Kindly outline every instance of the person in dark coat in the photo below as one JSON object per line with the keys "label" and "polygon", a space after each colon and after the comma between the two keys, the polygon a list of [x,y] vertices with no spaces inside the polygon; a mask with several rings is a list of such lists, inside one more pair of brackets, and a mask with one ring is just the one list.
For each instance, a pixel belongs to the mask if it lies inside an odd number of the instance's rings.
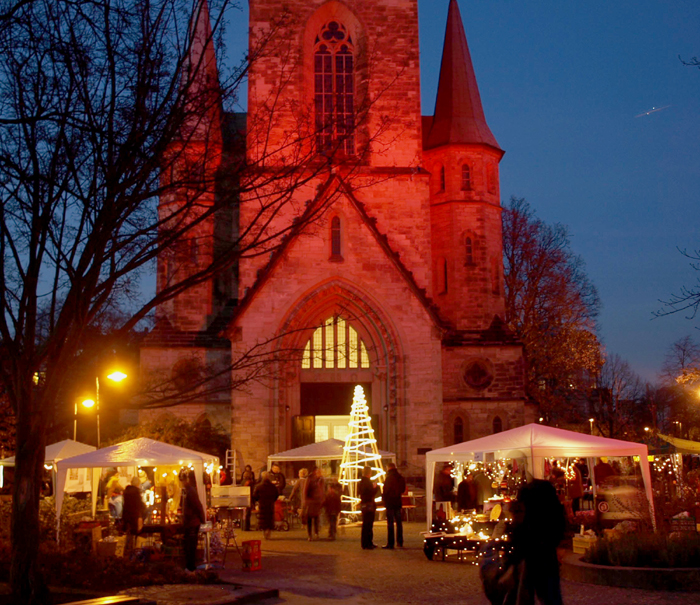
{"label": "person in dark coat", "polygon": [[[382,496],[382,501],[386,509],[387,529],[388,533],[387,542],[382,548],[387,549],[393,549],[395,544],[402,549],[403,545],[402,508],[402,495],[406,488],[405,480],[396,467],[395,463],[389,463]],[[395,537],[394,524],[396,527],[396,542]]]}
{"label": "person in dark coat", "polygon": [[282,473],[278,464],[273,464],[269,473],[269,478],[272,483],[278,490],[278,495],[283,495],[284,490],[286,486],[286,479],[283,473]]}
{"label": "person in dark coat", "polygon": [[373,524],[375,519],[376,505],[375,500],[377,489],[375,484],[371,481],[372,469],[369,467],[364,467],[363,474],[358,486],[358,496],[360,500],[362,518],[361,545],[363,549],[373,549],[377,547],[373,542]]}
{"label": "person in dark coat", "polygon": [[557,549],[564,535],[566,525],[565,514],[554,487],[550,482],[542,480],[534,480],[520,490],[517,502],[525,510],[521,522],[516,524],[512,532],[512,540],[513,550],[508,563],[515,566],[517,570],[517,584],[504,602],[506,605],[534,603],[535,597],[544,605],[562,605],[560,582],[559,563]]}
{"label": "person in dark coat", "polygon": [[252,509],[254,487],[256,482],[255,475],[250,465],[246,465],[241,475],[241,485],[244,486],[249,487],[249,500],[250,506],[247,506],[245,510],[245,516],[243,524],[243,531],[250,531],[250,521]]}
{"label": "person in dark coat", "polygon": [[308,540],[319,539],[319,520],[325,497],[325,490],[323,477],[319,468],[313,467],[306,481],[305,488],[305,509],[307,522]]}
{"label": "person in dark coat", "polygon": [[123,509],[122,518],[124,529],[127,535],[125,549],[128,553],[132,550],[135,538],[140,533],[143,523],[143,518],[146,508],[142,498],[139,477],[135,476],[131,479],[131,483],[125,489],[123,493]]}
{"label": "person in dark coat", "polygon": [[448,465],[445,465],[439,474],[435,482],[434,496],[435,502],[447,502],[452,503],[454,500],[454,481],[451,475],[452,468]]}
{"label": "person in dark coat", "polygon": [[329,540],[335,540],[337,531],[338,518],[342,508],[340,492],[336,484],[329,484],[329,485],[324,502],[324,507],[329,525]]}
{"label": "person in dark coat", "polygon": [[265,471],[261,475],[261,482],[255,489],[253,496],[253,500],[259,504],[259,524],[265,538],[269,539],[271,535],[271,531],[274,527],[274,505],[279,495],[277,489],[270,480],[269,473]]}
{"label": "person in dark coat", "polygon": [[460,511],[476,509],[477,505],[477,487],[474,481],[474,477],[472,473],[468,473],[463,480],[458,486],[457,497],[458,507]]}
{"label": "person in dark coat", "polygon": [[180,473],[180,479],[182,486],[182,495],[181,495],[184,537],[183,538],[183,548],[185,556],[186,569],[191,572],[195,571],[196,567],[196,552],[200,525],[206,521],[205,513],[196,488],[194,473],[185,470]]}

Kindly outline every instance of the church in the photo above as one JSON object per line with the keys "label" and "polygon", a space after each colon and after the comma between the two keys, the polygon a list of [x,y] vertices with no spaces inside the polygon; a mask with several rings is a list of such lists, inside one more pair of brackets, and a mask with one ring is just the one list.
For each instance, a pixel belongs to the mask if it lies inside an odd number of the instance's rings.
{"label": "church", "polygon": [[[160,372],[185,377],[193,362],[230,367],[230,389],[210,389],[167,412],[225,427],[231,436],[232,448],[257,469],[271,454],[324,439],[346,437],[354,385],[364,388],[379,449],[395,452],[399,467],[409,476],[422,475],[426,451],[523,425],[536,420],[536,409],[526,400],[524,349],[505,327],[499,163],[504,153],[486,122],[457,0],[443,0],[448,13],[434,115],[421,115],[418,0],[249,0],[250,53],[264,41],[272,51],[259,53],[248,74],[247,114],[224,114],[212,119],[208,145],[221,146],[224,167],[227,154],[243,153],[261,175],[297,158],[304,176],[290,191],[284,206],[271,212],[254,190],[241,195],[236,207],[196,226],[202,236],[239,237],[271,228],[280,237],[269,253],[241,254],[230,268],[159,306],[154,327],[141,346],[141,375]],[[245,378],[250,367],[236,361],[263,349],[272,354],[263,370]],[[171,258],[158,261],[158,288],[166,287]],[[209,15],[203,10],[196,25],[207,31]],[[280,25],[283,4],[292,17]],[[161,199],[161,212],[166,212],[173,199]],[[212,45],[204,50],[215,65]],[[189,262],[203,262],[194,251]],[[313,212],[313,220],[299,220]]]}

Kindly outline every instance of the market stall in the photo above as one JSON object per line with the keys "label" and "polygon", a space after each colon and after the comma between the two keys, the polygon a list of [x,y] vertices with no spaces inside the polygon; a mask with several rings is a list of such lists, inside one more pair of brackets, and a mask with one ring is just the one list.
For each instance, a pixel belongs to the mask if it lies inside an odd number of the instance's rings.
{"label": "market stall", "polygon": [[[83,454],[95,451],[96,447],[68,439],[47,446],[45,450],[45,459],[44,466],[46,470],[51,472],[54,489],[57,484],[56,469],[56,463],[61,460]],[[90,474],[86,468],[75,467],[72,473],[67,475],[64,490],[69,493],[74,493],[86,491],[91,491],[91,479]],[[0,460],[0,488],[4,483],[4,467],[15,467],[15,457],[11,457]]]}
{"label": "market stall", "polygon": [[[314,462],[335,460],[340,461],[343,457],[343,449],[345,445],[344,441],[336,439],[329,439],[324,441],[310,444],[275,454],[268,456],[268,469],[273,463],[305,461]],[[395,463],[396,454],[380,450],[379,451],[380,456],[384,459],[389,460]]]}
{"label": "market stall", "polygon": [[139,473],[139,467],[160,467],[161,471],[167,468],[167,474],[177,474],[178,469],[185,467],[192,469],[195,473],[200,501],[206,504],[206,491],[202,479],[205,469],[216,481],[219,475],[213,470],[219,468],[219,459],[215,456],[160,442],[146,438],[140,438],[61,460],[56,463],[57,472],[56,493],[56,509],[57,524],[60,524],[61,511],[69,470],[77,468],[88,468],[92,470],[92,514],[95,515],[99,481],[103,468],[127,468],[128,475],[124,478],[126,483]]}
{"label": "market stall", "polygon": [[435,468],[438,463],[471,462],[491,463],[507,459],[519,461],[522,473],[541,479],[545,478],[545,466],[550,459],[585,458],[589,459],[589,467],[594,468],[591,463],[594,458],[603,456],[614,457],[633,457],[638,458],[652,522],[655,522],[647,445],[584,434],[532,423],[513,429],[478,439],[431,451],[426,454],[426,471],[427,525],[430,530],[432,521],[433,491]]}

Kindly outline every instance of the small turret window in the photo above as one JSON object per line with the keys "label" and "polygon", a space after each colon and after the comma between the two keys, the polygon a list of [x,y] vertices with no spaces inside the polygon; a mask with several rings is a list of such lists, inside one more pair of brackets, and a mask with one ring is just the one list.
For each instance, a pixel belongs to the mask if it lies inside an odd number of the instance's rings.
{"label": "small turret window", "polygon": [[461,187],[463,191],[469,191],[472,189],[471,178],[471,172],[470,168],[468,164],[463,164],[462,169],[462,187]]}
{"label": "small turret window", "polygon": [[473,242],[472,238],[468,236],[465,240],[465,265],[474,265],[473,248]]}
{"label": "small turret window", "polygon": [[488,164],[487,169],[487,188],[488,192],[492,194],[496,193],[496,167],[492,164]]}
{"label": "small turret window", "polygon": [[444,192],[446,188],[446,179],[445,170],[444,166],[441,166],[439,172],[439,192]]}

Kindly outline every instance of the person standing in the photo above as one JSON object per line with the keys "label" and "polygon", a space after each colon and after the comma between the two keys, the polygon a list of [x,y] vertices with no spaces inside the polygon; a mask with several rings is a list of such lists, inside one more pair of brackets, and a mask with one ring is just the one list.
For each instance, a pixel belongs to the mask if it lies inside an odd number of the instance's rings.
{"label": "person standing", "polygon": [[457,496],[458,508],[461,511],[472,510],[477,508],[477,487],[472,473],[467,473],[463,480],[458,486]]}
{"label": "person standing", "polygon": [[131,480],[131,483],[125,489],[123,493],[123,510],[122,517],[126,538],[125,549],[128,554],[133,548],[135,540],[142,528],[143,524],[143,517],[146,508],[142,498],[142,493],[140,487],[140,481],[138,476],[134,476]]}
{"label": "person standing", "polygon": [[305,467],[299,470],[298,477],[299,477],[292,489],[289,499],[290,505],[295,512],[299,515],[302,525],[306,525],[305,508],[305,489],[308,476],[308,471]]}
{"label": "person standing", "polygon": [[402,495],[406,488],[405,480],[396,467],[395,463],[389,463],[382,496],[382,501],[386,509],[387,529],[388,533],[386,545],[382,546],[383,549],[394,549],[395,542],[399,548],[403,548],[402,505]]}
{"label": "person standing", "polygon": [[377,489],[375,484],[371,481],[372,469],[369,467],[364,467],[363,474],[358,486],[358,494],[360,501],[362,518],[361,545],[363,549],[373,549],[377,547],[373,542],[373,524],[375,519],[376,505],[375,498]]}
{"label": "person standing", "polygon": [[278,491],[278,495],[283,495],[284,490],[286,486],[286,479],[284,475],[281,471],[279,465],[274,463],[271,468],[271,472],[269,472],[269,478],[272,484],[276,487]]}
{"label": "person standing", "polygon": [[183,548],[185,556],[186,569],[191,572],[194,572],[196,568],[196,552],[200,525],[206,521],[203,507],[198,495],[195,482],[194,473],[183,470],[180,474],[180,479],[182,486],[182,510],[184,535],[183,540]]}
{"label": "person standing", "polygon": [[269,539],[271,535],[271,531],[274,527],[274,505],[279,495],[277,489],[272,483],[270,479],[270,473],[264,471],[261,475],[261,482],[256,488],[253,495],[253,500],[258,503],[259,509],[259,514],[258,516],[260,529],[262,529],[264,538]]}
{"label": "person standing", "polygon": [[329,484],[324,503],[324,507],[328,519],[329,527],[329,540],[336,540],[338,518],[342,508],[341,501],[341,497],[337,484]]}
{"label": "person standing", "polygon": [[524,515],[514,515],[517,521],[511,535],[513,548],[508,564],[516,567],[517,573],[517,583],[503,603],[509,604],[533,604],[536,598],[544,605],[562,605],[559,564],[557,549],[564,536],[566,523],[563,507],[560,502],[555,488],[550,482],[543,480],[534,480],[521,489],[516,503],[524,510]]}
{"label": "person standing", "polygon": [[[305,498],[308,538],[309,541],[319,538],[319,519],[323,505],[325,496],[324,481],[321,472],[321,468],[313,467],[309,476],[306,481],[305,490]],[[312,525],[313,527],[313,535],[312,532]]]}

